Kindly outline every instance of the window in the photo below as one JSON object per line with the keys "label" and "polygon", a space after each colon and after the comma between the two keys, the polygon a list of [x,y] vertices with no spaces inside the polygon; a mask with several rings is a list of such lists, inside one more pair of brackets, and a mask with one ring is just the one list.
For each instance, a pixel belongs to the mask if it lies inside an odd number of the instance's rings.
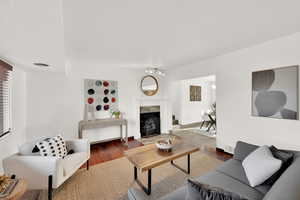
{"label": "window", "polygon": [[10,96],[10,77],[12,69],[12,66],[1,60],[0,61],[0,137],[1,137],[9,133],[11,129],[11,109],[10,105],[11,101]]}

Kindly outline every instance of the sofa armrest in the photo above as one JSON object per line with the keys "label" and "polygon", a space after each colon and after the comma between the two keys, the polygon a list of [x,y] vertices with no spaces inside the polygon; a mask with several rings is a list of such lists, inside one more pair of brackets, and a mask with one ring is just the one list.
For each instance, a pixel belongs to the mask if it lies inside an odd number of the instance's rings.
{"label": "sofa armrest", "polygon": [[238,141],[235,148],[234,153],[233,159],[234,158],[236,160],[242,161],[252,152],[260,146],[255,145],[240,141]]}
{"label": "sofa armrest", "polygon": [[300,198],[300,189],[299,191],[300,185],[300,158],[297,158],[292,164],[280,177],[273,185],[271,189],[268,192],[263,199],[264,200],[281,200],[285,199],[292,200],[299,200]]}
{"label": "sofa armrest", "polygon": [[15,154],[3,160],[3,166],[5,174],[10,175],[15,174],[17,177],[26,179],[29,185],[29,189],[47,189],[48,185],[48,178],[51,174],[53,177],[53,183],[54,187],[58,182],[58,178],[63,176],[62,159],[55,157],[33,156],[22,156],[18,154]]}
{"label": "sofa armrest", "polygon": [[73,140],[68,140],[66,141],[67,149],[70,150],[74,150],[74,152],[87,152],[89,157],[90,157],[90,144],[88,140],[82,139],[75,139]]}

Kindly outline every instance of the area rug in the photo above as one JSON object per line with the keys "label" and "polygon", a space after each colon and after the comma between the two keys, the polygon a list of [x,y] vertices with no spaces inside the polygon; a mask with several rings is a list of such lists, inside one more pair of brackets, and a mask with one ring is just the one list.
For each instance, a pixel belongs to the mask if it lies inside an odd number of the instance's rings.
{"label": "area rug", "polygon": [[[93,166],[92,166],[89,171],[82,169],[77,172],[58,189],[54,192],[54,200],[128,200],[127,193],[128,189],[132,187],[139,188],[139,186],[134,182],[133,175],[133,166],[125,157]],[[168,163],[157,167],[152,170],[152,192],[151,196],[144,195],[144,200],[155,200],[171,192],[184,185],[189,176],[179,170]],[[200,152],[195,153],[191,154],[191,177],[197,177],[211,171],[223,162]],[[186,156],[175,161],[176,164],[186,167]],[[47,200],[47,191],[43,191],[39,196],[38,200]],[[145,184],[146,182],[147,173],[143,173],[138,176]]]}

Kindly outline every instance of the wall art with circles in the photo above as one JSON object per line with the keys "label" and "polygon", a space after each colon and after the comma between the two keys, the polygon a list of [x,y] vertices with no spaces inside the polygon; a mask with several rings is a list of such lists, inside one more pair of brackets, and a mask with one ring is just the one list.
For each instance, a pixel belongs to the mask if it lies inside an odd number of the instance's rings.
{"label": "wall art with circles", "polygon": [[88,107],[88,112],[92,112],[107,111],[114,110],[112,111],[118,110],[118,85],[117,81],[105,80],[84,79],[84,102]]}

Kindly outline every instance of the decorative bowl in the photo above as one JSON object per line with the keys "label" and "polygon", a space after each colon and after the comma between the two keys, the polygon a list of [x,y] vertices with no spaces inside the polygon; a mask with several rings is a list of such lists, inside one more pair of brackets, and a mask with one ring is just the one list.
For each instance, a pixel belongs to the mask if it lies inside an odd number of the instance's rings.
{"label": "decorative bowl", "polygon": [[160,150],[166,151],[170,151],[172,149],[173,145],[171,139],[160,139],[162,140],[158,140],[156,143],[157,148]]}

